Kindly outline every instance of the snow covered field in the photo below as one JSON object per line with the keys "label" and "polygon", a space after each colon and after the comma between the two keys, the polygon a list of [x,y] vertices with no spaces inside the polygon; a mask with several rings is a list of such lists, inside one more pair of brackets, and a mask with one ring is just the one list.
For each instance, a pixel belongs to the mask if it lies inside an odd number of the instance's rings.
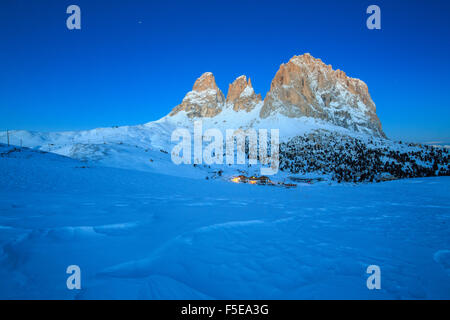
{"label": "snow covered field", "polygon": [[[220,180],[193,179],[139,171],[93,166],[66,157],[23,149],[0,158],[0,299],[96,299],[103,298],[174,299],[326,299],[330,298],[383,299],[450,299],[450,177],[410,179],[374,184],[330,184],[301,185],[294,189],[235,184]],[[80,266],[82,274],[82,290],[66,289],[66,267],[74,264]],[[370,265],[379,265],[381,269],[381,290],[368,290],[366,268]]]}

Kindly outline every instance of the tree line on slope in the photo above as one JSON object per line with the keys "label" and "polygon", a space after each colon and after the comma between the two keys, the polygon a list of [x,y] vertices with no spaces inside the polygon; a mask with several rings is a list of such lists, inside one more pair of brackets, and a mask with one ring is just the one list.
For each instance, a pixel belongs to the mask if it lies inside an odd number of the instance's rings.
{"label": "tree line on slope", "polygon": [[311,134],[307,136],[298,136],[285,143],[280,143],[280,170],[298,174],[316,173],[330,175],[332,179],[338,182],[376,182],[389,179],[394,179],[435,176],[450,176],[449,165],[449,154],[448,149],[416,144],[407,144],[400,142],[395,142],[384,143],[385,140],[373,140],[363,141],[357,138],[339,135],[327,135],[321,134]]}

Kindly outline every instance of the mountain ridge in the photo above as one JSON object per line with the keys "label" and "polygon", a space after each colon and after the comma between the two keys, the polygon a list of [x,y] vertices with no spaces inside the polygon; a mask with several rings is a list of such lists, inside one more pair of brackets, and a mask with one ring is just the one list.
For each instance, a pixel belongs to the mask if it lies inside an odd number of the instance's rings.
{"label": "mountain ridge", "polygon": [[182,171],[171,161],[170,152],[175,144],[171,137],[173,132],[180,128],[188,129],[192,136],[195,121],[202,120],[203,133],[209,129],[218,129],[224,133],[229,129],[279,130],[280,150],[280,168],[279,177],[319,175],[331,180],[351,182],[375,181],[385,174],[398,178],[440,175],[448,175],[448,150],[388,140],[383,132],[367,87],[361,80],[347,77],[343,71],[337,70],[310,55],[306,54],[301,56],[295,56],[287,63],[282,65],[274,77],[270,91],[264,100],[254,91],[251,79],[244,75],[240,76],[230,84],[226,97],[217,85],[213,73],[205,73],[199,78],[180,104],[164,117],[141,125],[99,128],[82,131],[54,132],[10,131],[9,136],[4,132],[0,132],[0,141],[53,153],[104,166],[163,173],[171,175],[203,178],[225,171],[224,176],[230,176],[240,172],[248,175],[257,174],[258,166],[197,166],[184,166]]}
{"label": "mountain ridge", "polygon": [[260,94],[255,93],[250,80],[244,75],[240,76],[230,84],[226,98],[216,84],[214,76],[211,72],[204,73],[195,81],[192,91],[188,92],[181,103],[172,110],[168,116],[172,117],[184,110],[188,119],[214,118],[227,109],[231,109],[237,112],[243,110],[249,112],[256,108],[259,103],[263,103],[260,112],[254,121],[282,115],[288,118],[293,118],[297,119],[305,117],[321,120],[357,132],[361,132],[383,138],[387,138],[382,129],[381,122],[376,113],[376,107],[369,93],[367,85],[360,79],[348,77],[343,70],[333,70],[332,65],[327,65],[309,54],[309,53],[292,57],[288,62],[282,64],[272,80],[270,89],[263,101]]}

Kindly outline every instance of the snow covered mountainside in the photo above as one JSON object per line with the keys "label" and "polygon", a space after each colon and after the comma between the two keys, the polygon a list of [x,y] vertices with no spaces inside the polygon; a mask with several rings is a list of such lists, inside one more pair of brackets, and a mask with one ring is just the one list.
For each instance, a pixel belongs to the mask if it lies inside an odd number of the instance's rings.
{"label": "snow covered mountainside", "polygon": [[218,87],[213,74],[209,72],[203,74],[194,84],[192,91],[188,92],[180,105],[176,106],[168,115],[159,120],[136,126],[101,128],[86,131],[45,133],[25,131],[11,131],[8,135],[4,132],[0,133],[0,142],[9,142],[14,145],[23,146],[54,153],[94,164],[195,178],[217,177],[218,172],[225,172],[225,178],[239,173],[250,175],[258,173],[256,166],[244,165],[221,165],[205,166],[182,165],[182,170],[172,163],[170,153],[176,143],[171,141],[171,134],[178,128],[187,128],[192,134],[194,121],[202,120],[203,132],[214,127],[224,132],[228,129],[278,129],[280,133],[280,172],[275,179],[282,180],[307,176],[321,176],[327,180],[359,182],[396,178],[449,175],[449,157],[447,148],[423,146],[416,144],[394,142],[386,138],[366,84],[360,80],[348,77],[343,71],[337,70],[308,54],[295,56],[287,63],[281,65],[264,100],[253,89],[251,80],[242,75],[231,83],[226,97]]}
{"label": "snow covered mountainside", "polygon": [[437,176],[450,176],[449,162],[450,156],[448,148],[437,147],[410,143],[394,142],[387,140],[374,139],[370,137],[354,137],[328,132],[316,132],[303,136],[298,136],[280,145],[280,170],[298,175],[319,174],[323,176],[327,176],[332,180],[339,182],[370,182],[406,178]]}
{"label": "snow covered mountainside", "polygon": [[[366,86],[362,81],[350,78],[308,55],[293,58],[279,69],[264,100],[254,91],[250,79],[243,75],[231,83],[226,97],[217,86],[211,73],[202,74],[180,104],[162,119],[141,125],[66,132],[11,131],[0,135],[0,299],[329,299],[450,299],[450,206],[449,152],[447,148],[392,141],[386,138]],[[194,122],[200,120],[204,129],[280,129],[279,172],[265,185],[234,183],[237,175],[254,176],[259,174],[258,164],[173,164],[171,157],[173,132],[180,127],[193,132]],[[82,271],[81,290],[68,290],[66,268],[77,264]],[[381,267],[381,290],[368,290],[366,283],[370,264]]]}
{"label": "snow covered mountainside", "polygon": [[[87,166],[85,162],[27,148],[8,147],[0,143],[0,287],[0,299],[329,299],[450,299],[450,219],[448,197],[450,190],[450,177],[407,179],[377,184],[302,184],[300,189],[286,189],[228,183],[220,180],[208,181],[99,166]],[[81,290],[68,290],[66,268],[74,263],[82,269]],[[368,265],[378,265],[381,269],[381,290],[367,290]]]}

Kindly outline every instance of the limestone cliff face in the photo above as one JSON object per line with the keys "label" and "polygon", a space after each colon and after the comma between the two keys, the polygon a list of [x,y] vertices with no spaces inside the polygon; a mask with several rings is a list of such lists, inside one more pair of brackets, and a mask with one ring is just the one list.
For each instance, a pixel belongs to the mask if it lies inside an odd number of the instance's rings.
{"label": "limestone cliff face", "polygon": [[[255,93],[250,80],[245,76],[241,76],[230,84],[226,100],[221,90],[217,86],[213,74],[209,72],[205,73],[197,79],[191,91],[187,93],[181,104],[175,107],[168,116],[175,116],[183,110],[189,119],[196,118],[214,118],[220,114],[227,117],[235,116],[227,111],[243,111],[249,112],[260,107],[250,116],[256,119],[245,118],[249,121],[249,126],[265,119],[269,121],[285,117],[296,119],[307,117],[322,120],[321,124],[331,124],[346,128],[352,131],[365,133],[379,137],[386,137],[382,129],[380,121],[376,113],[376,107],[369,93],[367,85],[361,80],[348,77],[342,70],[334,70],[329,66],[307,53],[299,56],[295,56],[287,63],[281,65],[272,82],[270,90],[267,94],[263,104],[261,101],[261,95]],[[221,123],[227,123],[226,119],[221,119]],[[227,113],[221,113],[226,109]]]}
{"label": "limestone cliff face", "polygon": [[282,64],[271,83],[271,88],[266,97],[260,113],[262,119],[278,113],[291,118],[306,116],[321,119],[340,126],[359,132],[371,132],[377,136],[385,137],[379,120],[376,114],[376,107],[370,96],[367,86],[362,80],[347,77],[342,70],[333,70],[331,66],[325,64],[319,59],[315,59],[309,53],[299,56],[295,56],[286,64]]}
{"label": "limestone cliff face", "polygon": [[255,107],[261,100],[261,94],[255,94],[254,90],[252,86],[250,78],[247,80],[246,76],[244,75],[239,77],[232,83],[229,86],[227,97],[226,101],[228,105],[231,105],[234,111],[239,111],[244,110],[248,112],[255,108]]}
{"label": "limestone cliff face", "polygon": [[180,105],[176,106],[169,115],[171,116],[175,115],[181,111],[185,111],[189,118],[208,117],[213,117],[221,112],[225,104],[225,98],[223,94],[216,84],[213,73],[207,72],[197,79],[193,87],[192,91],[188,92]]}

